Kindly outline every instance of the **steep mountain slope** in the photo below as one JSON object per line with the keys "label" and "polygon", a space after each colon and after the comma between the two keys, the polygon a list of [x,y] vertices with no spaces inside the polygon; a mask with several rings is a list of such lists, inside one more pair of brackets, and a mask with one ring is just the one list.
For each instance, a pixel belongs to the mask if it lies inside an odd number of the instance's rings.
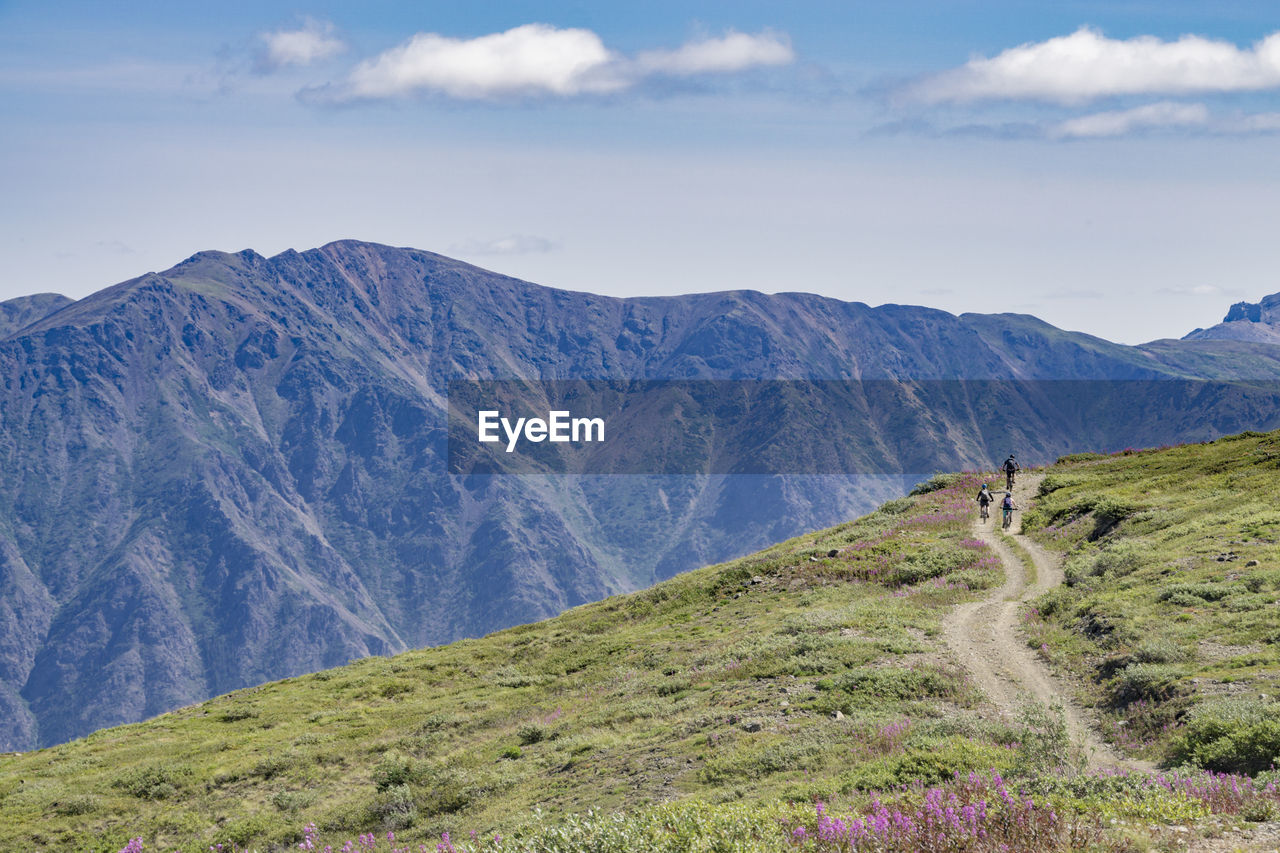
{"label": "steep mountain slope", "polygon": [[[53,297],[10,302],[10,333],[0,341],[0,746],[28,749],[144,717],[241,686],[527,622],[843,519],[903,490],[903,471],[876,476],[469,477],[448,475],[445,406],[450,379],[567,378],[1160,380],[1187,377],[1280,376],[1271,346],[1233,342],[1166,342],[1137,350],[1058,330],[1026,316],[982,317],[891,305],[874,308],[803,294],[720,293],[621,300],[530,285],[426,252],[343,241],[300,254],[201,253],[172,269],[122,283],[70,305]],[[897,413],[860,427],[877,447],[926,447],[939,468],[979,467],[1017,447],[1032,459],[1079,448],[1165,442],[1276,423],[1271,398],[1226,404],[1221,393],[1199,395],[1170,418],[1150,417],[1115,387],[1103,397],[1124,402],[1125,417],[1089,416],[1079,400],[1004,388],[999,396],[962,401],[954,417],[926,411],[918,387],[903,396],[910,432]]]}

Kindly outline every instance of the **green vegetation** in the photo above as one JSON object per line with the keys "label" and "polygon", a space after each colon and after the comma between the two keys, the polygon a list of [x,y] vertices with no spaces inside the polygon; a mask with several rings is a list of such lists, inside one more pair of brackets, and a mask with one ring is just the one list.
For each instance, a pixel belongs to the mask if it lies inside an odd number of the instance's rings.
{"label": "green vegetation", "polygon": [[648,590],[578,608],[554,619],[439,648],[356,662],[348,666],[236,692],[147,722],[106,730],[72,743],[0,761],[0,849],[27,845],[116,851],[135,835],[160,849],[204,850],[217,841],[262,846],[295,843],[309,821],[330,836],[392,831],[405,841],[438,839],[443,831],[510,831],[541,807],[547,814],[602,812],[691,797],[706,803],[805,801],[920,780],[934,783],[975,767],[1011,770],[1022,729],[986,720],[975,710],[980,698],[944,653],[938,622],[950,606],[1001,580],[998,563],[982,544],[968,540],[970,477],[920,496],[895,502],[859,520],[794,540],[737,561],[688,573]]}
{"label": "green vegetation", "polygon": [[1032,642],[1058,667],[1085,675],[1090,700],[1098,706],[1113,742],[1132,753],[1172,764],[1183,762],[1218,771],[1255,772],[1269,768],[1280,753],[1279,643],[1280,632],[1280,434],[1247,433],[1203,444],[1104,456],[1084,454],[1062,459],[1041,482],[1036,508],[1024,516],[1024,527],[1046,546],[1065,553],[1066,585],[1043,596],[1028,625]]}
{"label": "green vegetation", "polygon": [[[840,850],[888,804],[926,825],[948,802],[1001,803],[986,840],[965,842],[972,851],[1034,842],[1041,849],[1131,850],[1172,843],[1162,824],[1192,824],[1205,831],[1278,813],[1273,763],[1280,750],[1276,647],[1280,639],[1280,509],[1280,434],[1254,434],[1195,446],[1062,460],[1049,471],[1023,524],[1044,546],[1066,553],[1066,585],[1044,595],[1026,619],[1029,640],[1054,666],[1080,675],[1118,747],[1185,769],[1157,776],[1084,774],[1060,713],[1031,705],[1016,721],[994,718],[944,649],[939,622],[949,608],[1002,581],[997,559],[983,542],[969,537],[977,475],[939,477],[866,517],[533,625],[248,689],[141,723],[21,756],[0,756],[0,849],[116,850],[140,836],[149,850],[204,850],[216,843],[267,850],[313,838],[318,846],[369,832],[432,848],[449,831],[457,850],[776,850],[791,842],[812,850]],[[915,849],[917,828],[875,830],[883,850]],[[1260,774],[1255,781],[1199,775],[1193,769]],[[1013,538],[1005,540],[1024,563],[1030,557]]]}

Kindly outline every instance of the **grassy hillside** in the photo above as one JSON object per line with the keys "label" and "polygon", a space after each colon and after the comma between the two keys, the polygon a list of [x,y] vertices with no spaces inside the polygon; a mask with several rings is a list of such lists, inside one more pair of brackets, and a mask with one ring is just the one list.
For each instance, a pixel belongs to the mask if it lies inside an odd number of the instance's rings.
{"label": "grassy hillside", "polygon": [[1023,521],[1042,544],[1066,553],[1066,585],[1043,597],[1028,623],[1032,642],[1054,666],[1082,675],[1082,693],[1104,712],[1104,727],[1119,746],[1170,765],[1186,761],[1220,771],[1255,772],[1269,768],[1280,752],[1280,646],[1280,433],[1240,435],[1205,444],[1103,457],[1084,455],[1061,460],[1043,481],[1036,510]]}
{"label": "grassy hillside", "polygon": [[940,779],[973,767],[1010,768],[1017,733],[985,723],[974,710],[980,699],[940,651],[939,616],[951,604],[999,580],[998,564],[981,544],[967,540],[969,477],[949,489],[895,502],[855,522],[787,542],[742,560],[689,573],[645,591],[582,607],[554,619],[439,648],[356,662],[346,667],[241,691],[140,724],[105,730],[66,745],[0,760],[0,850],[30,841],[53,848],[115,850],[137,834],[167,849],[205,850],[213,842],[268,844],[297,840],[301,826],[314,821],[325,834],[394,830],[406,838],[436,838],[445,830],[491,830],[513,825],[535,807],[562,812],[632,807],[692,794],[711,801],[800,799],[916,779]]}
{"label": "grassy hillside", "polygon": [[1137,849],[1174,842],[1170,823],[1213,835],[1235,821],[1270,817],[1278,801],[1269,773],[1255,781],[1198,775],[1193,767],[1264,772],[1280,747],[1274,642],[1280,635],[1277,487],[1280,483],[1280,433],[1159,451],[1066,459],[1050,470],[1026,524],[1045,545],[1067,551],[1070,585],[1047,595],[1027,620],[1030,642],[1101,707],[1118,742],[1185,769],[1160,776],[1080,775],[1069,765],[1062,720],[1032,708],[1016,721],[995,716],[946,652],[938,625],[950,607],[1000,583],[999,560],[969,533],[978,475],[950,475],[863,518],[542,622],[443,647],[381,658],[245,690],[147,721],[24,755],[0,757],[0,850],[118,850],[136,836],[151,850],[203,851],[218,843],[264,850],[394,832],[399,844],[505,850],[834,850],[871,836],[885,849],[930,849],[945,832],[953,849]]}

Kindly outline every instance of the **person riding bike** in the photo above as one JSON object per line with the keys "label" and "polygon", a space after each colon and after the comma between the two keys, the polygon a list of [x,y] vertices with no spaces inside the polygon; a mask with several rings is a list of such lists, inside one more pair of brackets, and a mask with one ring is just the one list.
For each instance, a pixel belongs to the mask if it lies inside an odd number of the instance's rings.
{"label": "person riding bike", "polygon": [[1018,509],[1010,491],[1006,491],[1002,501],[1003,521],[1002,526],[1005,530],[1011,527],[1013,510]]}
{"label": "person riding bike", "polygon": [[989,517],[988,507],[994,501],[994,497],[991,492],[987,483],[983,483],[976,499],[979,504],[981,520],[985,522]]}
{"label": "person riding bike", "polygon": [[1006,474],[1006,490],[1012,490],[1015,480],[1015,474],[1020,471],[1020,467],[1016,460],[1015,454],[1010,454],[1001,467]]}

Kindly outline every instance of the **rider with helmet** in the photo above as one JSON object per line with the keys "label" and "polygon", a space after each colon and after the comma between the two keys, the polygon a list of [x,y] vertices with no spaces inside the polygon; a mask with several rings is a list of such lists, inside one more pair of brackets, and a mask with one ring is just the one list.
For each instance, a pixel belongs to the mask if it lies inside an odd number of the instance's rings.
{"label": "rider with helmet", "polygon": [[1012,515],[1014,510],[1018,509],[1012,495],[1012,491],[1006,491],[1001,503],[1003,514],[1003,520],[1002,527],[1006,529],[1010,527],[1012,522]]}
{"label": "rider with helmet", "polygon": [[989,485],[984,482],[981,487],[976,499],[980,507],[980,516],[983,521],[987,520],[988,516],[988,507],[994,501],[994,497],[990,490]]}
{"label": "rider with helmet", "polygon": [[1013,487],[1015,479],[1015,474],[1020,471],[1020,467],[1016,460],[1016,456],[1012,452],[1002,465],[1002,469],[1006,474],[1006,489],[1010,491]]}

